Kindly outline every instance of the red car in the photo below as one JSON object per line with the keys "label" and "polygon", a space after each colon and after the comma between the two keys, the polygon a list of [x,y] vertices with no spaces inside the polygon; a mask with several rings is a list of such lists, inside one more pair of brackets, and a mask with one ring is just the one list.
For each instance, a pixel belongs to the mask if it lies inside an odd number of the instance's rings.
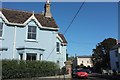
{"label": "red car", "polygon": [[83,69],[78,69],[75,74],[76,77],[79,78],[88,78],[88,73]]}

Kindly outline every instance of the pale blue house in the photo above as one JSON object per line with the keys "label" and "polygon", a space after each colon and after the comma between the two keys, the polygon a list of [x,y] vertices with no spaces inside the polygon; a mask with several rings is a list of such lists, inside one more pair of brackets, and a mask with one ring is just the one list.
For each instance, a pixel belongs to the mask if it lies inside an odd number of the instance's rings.
{"label": "pale blue house", "polygon": [[50,3],[48,2],[46,2],[45,7],[45,12],[40,13],[28,12],[16,10],[6,9],[1,9],[0,12],[0,58],[3,59],[8,59],[27,60],[43,60],[52,61],[58,63],[62,68],[64,65],[65,60],[66,62],[66,52],[67,42],[63,35],[59,33],[58,32],[59,28],[55,22],[55,21],[52,16],[50,10]]}

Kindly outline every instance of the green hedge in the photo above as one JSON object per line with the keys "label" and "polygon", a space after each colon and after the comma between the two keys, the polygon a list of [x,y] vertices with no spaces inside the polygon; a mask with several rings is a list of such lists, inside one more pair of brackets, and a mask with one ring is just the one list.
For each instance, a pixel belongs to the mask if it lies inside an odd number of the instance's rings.
{"label": "green hedge", "polygon": [[24,61],[10,60],[3,60],[2,63],[2,78],[4,79],[19,78],[25,78],[36,77],[47,76],[51,76],[55,75],[56,71],[59,69],[58,65],[53,62],[45,61]]}

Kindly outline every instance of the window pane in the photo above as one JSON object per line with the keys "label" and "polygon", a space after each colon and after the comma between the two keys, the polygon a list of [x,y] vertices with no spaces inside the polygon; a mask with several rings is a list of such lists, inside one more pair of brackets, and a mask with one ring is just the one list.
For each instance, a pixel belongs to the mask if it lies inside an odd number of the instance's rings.
{"label": "window pane", "polygon": [[36,39],[36,34],[32,34],[32,39]]}
{"label": "window pane", "polygon": [[57,42],[57,47],[59,47],[59,42]]}
{"label": "window pane", "polygon": [[0,37],[2,37],[3,25],[3,23],[0,23]]}
{"label": "window pane", "polygon": [[23,54],[20,54],[20,60],[23,60]]}
{"label": "window pane", "polygon": [[26,58],[28,58],[25,60],[31,60],[31,57],[28,53]]}
{"label": "window pane", "polygon": [[28,26],[28,39],[36,39],[36,26]]}
{"label": "window pane", "polygon": [[37,54],[29,53],[27,53],[26,61],[27,60],[36,60],[36,58]]}
{"label": "window pane", "polygon": [[36,55],[32,55],[32,60],[36,60]]}
{"label": "window pane", "polygon": [[56,42],[56,51],[59,52],[60,50],[59,42]]}
{"label": "window pane", "polygon": [[32,39],[31,33],[28,33],[28,39]]}
{"label": "window pane", "polygon": [[3,29],[3,23],[0,22],[0,29]]}
{"label": "window pane", "polygon": [[31,31],[36,33],[36,27],[33,27],[32,29],[33,30]]}
{"label": "window pane", "polygon": [[59,48],[57,48],[57,52],[59,52]]}
{"label": "window pane", "polygon": [[0,31],[0,37],[2,37],[2,31]]}
{"label": "window pane", "polygon": [[28,28],[28,32],[32,32],[32,30],[30,26]]}

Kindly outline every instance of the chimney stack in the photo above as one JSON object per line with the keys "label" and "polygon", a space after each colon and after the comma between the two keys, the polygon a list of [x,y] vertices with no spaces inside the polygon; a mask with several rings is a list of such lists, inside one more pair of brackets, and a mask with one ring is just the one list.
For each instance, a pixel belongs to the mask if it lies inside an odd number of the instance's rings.
{"label": "chimney stack", "polygon": [[50,18],[52,17],[50,9],[50,2],[51,1],[47,0],[45,6],[44,7],[45,11],[44,16]]}

